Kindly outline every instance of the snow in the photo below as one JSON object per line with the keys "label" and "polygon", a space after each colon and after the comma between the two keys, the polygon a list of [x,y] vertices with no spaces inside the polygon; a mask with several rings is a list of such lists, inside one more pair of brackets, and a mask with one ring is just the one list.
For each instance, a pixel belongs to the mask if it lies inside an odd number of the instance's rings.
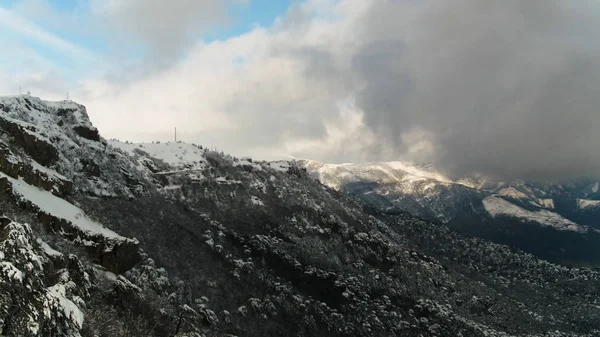
{"label": "snow", "polygon": [[532,221],[546,226],[550,226],[560,230],[567,230],[579,232],[585,232],[585,228],[555,213],[546,210],[534,211],[530,211],[513,204],[498,196],[488,196],[483,201],[484,209],[493,217],[502,215],[520,218],[528,221]]}
{"label": "snow", "polygon": [[1,261],[0,264],[0,269],[2,272],[2,274],[12,280],[16,280],[17,281],[22,282],[23,278],[23,273],[10,262],[6,261]]}
{"label": "snow", "polygon": [[14,192],[35,205],[42,211],[50,214],[54,216],[68,221],[82,230],[94,234],[99,234],[109,238],[125,239],[125,238],[106,228],[98,223],[87,218],[82,210],[70,203],[46,191],[30,185],[21,180],[14,179],[0,172],[0,178],[5,178],[10,181]]}
{"label": "snow", "polygon": [[[57,115],[54,113],[59,109],[67,109],[72,111],[77,124],[89,128],[94,129],[90,122],[84,107],[76,103],[69,101],[60,101],[58,102],[44,101],[36,97],[26,96],[16,96],[14,97],[8,97],[0,98],[0,102],[10,107],[11,112],[7,113],[2,113],[3,117],[22,126],[29,133],[49,143],[50,141],[47,136],[51,138],[56,137],[62,139],[66,138],[62,129],[57,123]],[[45,135],[28,130],[33,127],[41,132]]]}
{"label": "snow", "polygon": [[126,143],[119,141],[112,140],[108,142],[113,146],[120,149],[133,156],[135,155],[135,150],[138,149],[147,153],[152,157],[159,159],[168,164],[176,168],[188,168],[193,167],[197,169],[203,168],[206,162],[204,155],[204,150],[192,144],[180,142],[148,143]]}
{"label": "snow", "polygon": [[598,200],[578,199],[577,200],[577,204],[580,209],[584,209],[600,207],[600,201]]}
{"label": "snow", "polygon": [[234,167],[243,166],[250,166],[254,169],[258,171],[262,171],[263,168],[262,167],[258,162],[254,162],[251,158],[247,157],[243,157],[245,158],[242,158],[238,161],[234,162],[233,165]]}
{"label": "snow", "polygon": [[543,207],[547,209],[554,209],[555,207],[554,200],[552,199],[538,199],[538,203]]}
{"label": "snow", "polygon": [[[73,130],[77,127],[83,127],[90,130],[95,130],[88,118],[85,107],[70,101],[48,102],[35,97],[22,95],[14,97],[1,98],[0,102],[7,107],[6,111],[0,111],[0,117],[31,131],[24,131],[46,141],[51,141],[51,145],[56,148],[59,154],[58,160],[53,167],[69,178],[76,175],[76,164],[73,160],[83,152],[91,156],[95,154],[104,153],[108,150],[103,142],[98,142],[81,137]],[[120,186],[111,184],[105,192],[107,184],[103,179],[89,179],[89,183],[82,186],[83,191],[94,193],[98,195],[114,195],[116,190],[120,190]],[[48,171],[41,166],[31,163],[35,168],[46,172],[59,179],[65,180],[55,172]],[[28,158],[25,162],[29,162]]]}
{"label": "snow", "polygon": [[508,188],[504,188],[499,191],[498,192],[499,195],[512,198],[519,199],[526,199],[529,197],[528,196],[513,187],[506,187]]}
{"label": "snow", "polygon": [[48,177],[53,178],[60,180],[68,180],[67,178],[57,172],[53,170],[43,166],[33,160],[32,159],[30,163],[33,168],[34,169],[47,175]]}
{"label": "snow", "polygon": [[411,176],[434,180],[445,183],[453,182],[444,176],[434,171],[430,171],[422,169],[412,165],[397,161],[383,163],[381,164],[386,165],[396,170],[399,170],[405,172]]}
{"label": "snow", "polygon": [[168,191],[177,190],[182,188],[182,185],[167,185],[169,186],[165,186],[161,189],[164,191]]}
{"label": "snow", "polygon": [[117,280],[117,275],[109,271],[103,271],[102,270],[101,275],[103,275],[105,279],[110,281],[112,282],[116,282]]}
{"label": "snow", "polygon": [[181,170],[176,170],[164,171],[156,173],[158,175],[167,175],[183,173],[187,173],[192,171],[195,169],[179,169]]}
{"label": "snow", "polygon": [[42,101],[47,106],[56,109],[66,109],[73,110],[73,114],[78,124],[86,127],[90,129],[96,129],[92,124],[88,117],[84,107],[76,102],[62,100],[64,101]]}
{"label": "snow", "polygon": [[592,188],[592,192],[595,193],[597,193],[600,189],[600,182],[596,182]]}
{"label": "snow", "polygon": [[262,206],[264,206],[264,203],[259,198],[255,196],[251,196],[251,203],[255,205]]}
{"label": "snow", "polygon": [[242,184],[242,182],[238,180],[228,180],[227,178],[223,177],[217,177],[216,180],[218,183],[225,184]]}
{"label": "snow", "polygon": [[304,166],[311,172],[317,173],[319,180],[324,184],[337,190],[346,183],[360,181],[372,181],[397,184],[400,192],[410,194],[431,189],[437,184],[447,184],[454,183],[464,185],[470,187],[467,181],[454,182],[443,175],[433,170],[398,161],[386,162],[379,162],[360,164],[344,163],[346,164],[324,164],[313,160],[304,162]]}
{"label": "snow", "polygon": [[59,309],[62,309],[64,316],[68,318],[74,322],[77,327],[81,328],[84,320],[84,316],[80,309],[70,300],[66,296],[66,290],[64,285],[60,284],[57,284],[53,286],[46,289],[48,291],[47,295],[50,300],[55,299],[58,303]]}
{"label": "snow", "polygon": [[272,169],[277,170],[275,171],[287,172],[287,171],[290,167],[290,163],[287,161],[273,161],[268,163],[268,166]]}
{"label": "snow", "polygon": [[[376,166],[371,166],[367,169],[370,171],[374,171],[378,170],[386,174],[390,179],[391,180],[395,181],[400,182],[400,179],[396,177],[396,173],[394,173],[391,169],[391,168],[384,166],[380,166],[374,165]],[[405,175],[402,180],[409,181],[410,183],[411,179],[414,183],[415,179],[417,180],[423,180],[423,178],[421,177],[414,177],[409,175]]]}
{"label": "snow", "polygon": [[267,191],[267,187],[265,183],[259,180],[254,180],[250,185],[250,187],[259,191],[263,193],[266,193]]}
{"label": "snow", "polygon": [[64,255],[51,247],[45,242],[42,239],[38,238],[37,241],[40,245],[41,247],[48,256],[54,256],[58,257]]}

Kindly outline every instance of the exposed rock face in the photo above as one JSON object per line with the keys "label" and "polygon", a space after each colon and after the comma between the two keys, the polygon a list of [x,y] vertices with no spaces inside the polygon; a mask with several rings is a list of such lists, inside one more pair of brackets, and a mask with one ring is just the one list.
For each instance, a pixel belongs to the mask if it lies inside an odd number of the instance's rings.
{"label": "exposed rock face", "polygon": [[73,129],[78,135],[84,138],[95,141],[100,141],[100,136],[98,130],[95,128],[90,128],[83,126],[77,126]]}
{"label": "exposed rock face", "polygon": [[[126,240],[115,243],[102,242],[95,246],[94,245],[93,251],[89,252],[91,256],[97,256],[97,263],[101,265],[110,271],[117,274],[121,274],[131,269],[142,260],[142,257],[139,250],[139,246],[138,241]],[[111,249],[107,249],[107,247],[112,247]]]}
{"label": "exposed rock face", "polygon": [[41,210],[34,204],[12,192],[12,183],[6,178],[0,177],[0,196],[13,201],[17,205],[21,208],[32,212],[37,215],[37,219],[39,224],[43,225],[46,230],[52,233],[58,233],[64,238],[81,244],[85,249],[92,260],[112,272],[119,274],[131,269],[134,265],[141,261],[141,256],[138,250],[138,241],[122,238],[109,238],[102,235],[92,234],[80,228],[71,222],[48,213]]}
{"label": "exposed rock face", "polygon": [[56,175],[51,175],[34,167],[31,163],[20,161],[17,156],[14,155],[6,145],[7,144],[0,143],[0,171],[14,178],[21,178],[28,183],[48,191],[59,196],[66,196],[72,193],[73,187],[73,183],[69,180],[63,177]]}
{"label": "exposed rock face", "polygon": [[20,147],[36,161],[45,166],[54,164],[58,159],[58,152],[54,146],[48,141],[39,136],[34,126],[23,126],[4,118],[0,117],[0,128],[12,137],[12,143]]}
{"label": "exposed rock face", "polygon": [[139,251],[138,243],[136,240],[107,238],[101,235],[91,235],[81,230],[76,226],[65,220],[44,212],[38,211],[38,222],[51,232],[58,233],[63,237],[82,245],[92,261],[102,266],[113,273],[120,274],[130,269],[141,261],[141,255]]}

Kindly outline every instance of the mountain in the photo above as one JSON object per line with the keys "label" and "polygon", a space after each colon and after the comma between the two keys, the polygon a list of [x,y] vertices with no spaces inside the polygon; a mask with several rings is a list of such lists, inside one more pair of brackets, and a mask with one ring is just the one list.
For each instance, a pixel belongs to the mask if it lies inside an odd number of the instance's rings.
{"label": "mountain", "polygon": [[71,102],[48,102],[28,95],[0,99],[0,335],[35,336],[588,336],[600,335],[600,273],[588,268],[557,265],[503,245],[463,235],[446,226],[400,212],[385,212],[318,182],[295,162],[260,162],[217,153],[197,145],[173,142],[136,144],[104,139],[90,122],[84,106]]}
{"label": "mountain", "polygon": [[403,211],[431,221],[442,223],[467,235],[484,238],[499,243],[509,245],[536,255],[541,258],[560,263],[600,265],[600,207],[599,181],[582,181],[560,184],[519,181],[497,181],[480,176],[459,180],[451,180],[428,166],[412,165],[400,162],[334,165],[305,160],[298,163],[324,184],[334,189],[348,193],[386,212]]}

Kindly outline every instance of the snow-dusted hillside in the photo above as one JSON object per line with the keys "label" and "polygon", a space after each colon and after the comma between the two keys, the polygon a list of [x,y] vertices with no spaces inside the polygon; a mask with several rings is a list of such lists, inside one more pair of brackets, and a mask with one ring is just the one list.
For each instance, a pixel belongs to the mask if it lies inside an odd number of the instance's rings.
{"label": "snow-dusted hillside", "polygon": [[[585,198],[597,192],[598,182],[589,182],[574,184],[557,184],[516,181],[507,182],[491,180],[481,176],[458,180],[452,180],[429,167],[393,162],[358,164],[325,164],[314,161],[300,161],[307,170],[324,184],[338,190],[346,190],[364,195],[376,194],[383,197],[396,207],[417,215],[435,219],[447,223],[458,217],[464,216],[464,205],[474,208],[487,197],[495,196],[503,199],[502,205],[507,207],[507,214],[516,207],[525,206],[529,208],[554,212],[554,218],[565,218],[561,213],[562,209],[557,209],[554,199],[573,199],[580,210],[590,209],[600,205],[600,200],[590,200]],[[370,186],[366,190],[363,186]]]}
{"label": "snow-dusted hillside", "polygon": [[176,169],[201,169],[205,166],[206,161],[204,156],[205,152],[203,148],[199,146],[191,144],[178,142],[135,143],[123,142],[116,140],[110,140],[109,144],[122,150],[132,156],[138,155],[142,152],[149,156],[160,160]]}
{"label": "snow-dusted hillside", "polygon": [[596,208],[600,208],[600,200],[593,200],[581,199],[577,199],[577,204],[581,209]]}
{"label": "snow-dusted hillside", "polygon": [[67,221],[71,223],[83,232],[93,235],[99,235],[107,238],[114,239],[125,240],[125,238],[106,228],[100,224],[89,219],[82,210],[67,201],[37,187],[28,184],[22,180],[12,178],[0,172],[0,178],[6,179],[12,186],[12,192],[23,202],[31,203],[33,207],[37,208],[41,211],[60,219]]}
{"label": "snow-dusted hillside", "polygon": [[422,218],[442,223],[464,234],[483,238],[518,248],[549,260],[572,263],[589,262],[600,265],[600,252],[597,248],[600,243],[600,203],[596,181],[581,181],[561,184],[518,181],[496,181],[481,175],[458,181],[454,181],[435,171],[432,167],[397,163],[344,164],[340,165],[324,164],[313,161],[299,161],[300,165],[306,168],[311,175],[330,187],[353,195],[359,199],[385,212],[392,214],[403,211]]}
{"label": "snow-dusted hillside", "polygon": [[[384,213],[318,183],[295,161],[257,162],[207,150],[200,146],[174,142],[141,144],[106,141],[92,125],[83,106],[70,102],[50,102],[27,96],[0,98],[0,335],[81,336],[416,336],[501,336],[510,335],[597,336],[600,330],[600,274],[588,269],[563,267],[485,240],[467,238],[442,226],[401,213]],[[364,177],[385,183],[391,195],[399,189],[393,184],[402,183],[424,196],[419,205],[427,206],[426,196],[444,196],[436,205],[425,210],[452,218],[461,208],[450,207],[460,194],[475,204],[483,191],[451,181],[426,169],[391,162],[352,181],[365,193],[370,186],[360,186]]]}
{"label": "snow-dusted hillside", "polygon": [[314,161],[301,161],[304,166],[311,172],[317,175],[321,182],[335,189],[339,189],[345,184],[356,182],[371,181],[375,181],[383,183],[397,183],[405,189],[409,191],[415,191],[417,186],[424,182],[430,184],[451,184],[455,182],[437,172],[414,165],[405,164],[401,162],[393,162],[358,164],[325,164]]}
{"label": "snow-dusted hillside", "polygon": [[564,218],[557,214],[546,210],[529,211],[513,204],[497,196],[489,196],[483,199],[483,204],[487,212],[494,217],[501,215],[513,217],[530,221],[546,226],[549,226],[561,230],[569,230],[579,232],[583,232],[587,231],[584,227]]}

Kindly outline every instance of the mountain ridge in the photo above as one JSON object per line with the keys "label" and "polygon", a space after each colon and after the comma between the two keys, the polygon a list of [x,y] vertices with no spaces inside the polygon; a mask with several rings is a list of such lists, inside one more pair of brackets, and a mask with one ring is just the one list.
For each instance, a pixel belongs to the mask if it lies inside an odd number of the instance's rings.
{"label": "mountain ridge", "polygon": [[570,268],[543,261],[524,253],[480,239],[466,237],[449,228],[402,213],[384,214],[350,195],[340,193],[314,180],[296,161],[265,162],[237,158],[188,143],[130,144],[104,140],[92,125],[83,106],[68,102],[47,102],[31,97],[0,98],[0,194],[0,267],[0,334],[13,335],[77,336],[405,336],[516,336],[594,336],[600,332],[600,273],[587,268]]}
{"label": "mountain ridge", "polygon": [[[546,182],[508,181],[496,181],[480,176],[454,181],[428,168],[423,168],[415,165],[382,163],[331,165],[319,163],[314,161],[299,161],[300,165],[306,167],[312,176],[331,187],[354,195],[364,201],[382,209],[396,208],[432,221],[438,221],[458,229],[469,235],[482,235],[482,224],[496,222],[498,227],[488,226],[489,233],[483,235],[488,239],[494,239],[493,231],[497,232],[498,243],[509,244],[507,235],[511,232],[521,231],[520,224],[545,226],[560,231],[571,231],[582,234],[589,234],[595,243],[599,239],[600,201],[592,199],[597,197],[599,181],[586,180],[555,184]],[[595,251],[586,236],[578,236],[577,240],[583,244],[583,249],[591,252]],[[527,246],[526,237],[515,247],[531,252]],[[592,253],[595,263],[600,263],[598,253]],[[576,245],[572,245],[574,255],[579,255]],[[558,252],[563,248],[558,246],[550,249]],[[552,242],[560,244],[560,240],[552,238]],[[550,258],[550,255],[541,254],[541,258]]]}

